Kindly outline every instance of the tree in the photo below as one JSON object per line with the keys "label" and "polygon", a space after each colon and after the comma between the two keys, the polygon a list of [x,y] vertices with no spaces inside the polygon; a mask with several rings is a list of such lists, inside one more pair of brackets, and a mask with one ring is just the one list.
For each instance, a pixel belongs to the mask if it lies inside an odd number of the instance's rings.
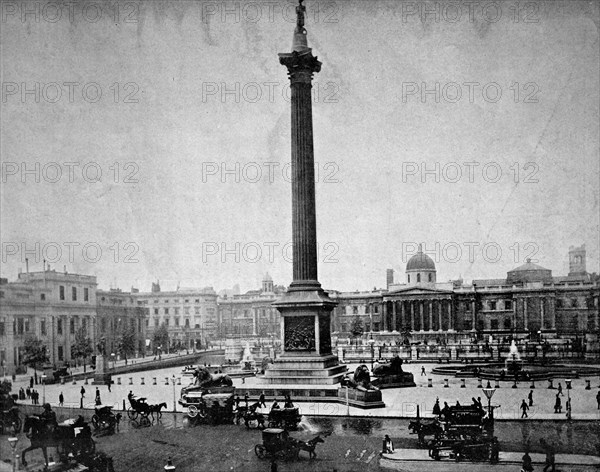
{"label": "tree", "polygon": [[363,335],[364,331],[364,328],[363,323],[360,317],[356,316],[353,320],[352,322],[351,329],[351,334],[355,339]]}
{"label": "tree", "polygon": [[87,335],[87,331],[82,325],[77,331],[75,335],[75,339],[74,343],[71,347],[71,357],[75,359],[83,358],[84,374],[86,371],[86,358],[90,356],[94,351],[92,345],[91,339]]}
{"label": "tree", "polygon": [[154,331],[152,340],[155,351],[157,347],[162,346],[165,351],[168,347],[169,341],[169,334],[166,326],[163,322],[159,327],[159,328]]}
{"label": "tree", "polygon": [[10,394],[12,388],[12,384],[9,380],[5,379],[0,383],[0,395],[6,395]]}
{"label": "tree", "polygon": [[35,370],[38,365],[42,365],[49,362],[49,358],[46,351],[46,347],[42,341],[32,335],[28,335],[25,339],[22,354],[22,363],[26,365],[31,365]]}
{"label": "tree", "polygon": [[130,356],[134,354],[136,350],[137,345],[135,333],[134,329],[130,325],[122,334],[118,339],[117,344],[117,350],[122,357],[127,361],[128,355]]}

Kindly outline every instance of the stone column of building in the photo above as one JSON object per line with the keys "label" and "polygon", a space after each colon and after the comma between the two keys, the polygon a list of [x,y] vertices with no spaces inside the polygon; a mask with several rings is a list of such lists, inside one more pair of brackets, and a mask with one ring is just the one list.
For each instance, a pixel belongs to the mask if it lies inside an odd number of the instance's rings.
{"label": "stone column of building", "polygon": [[452,311],[452,300],[448,300],[447,309],[448,307],[448,329],[453,331],[454,327]]}
{"label": "stone column of building", "polygon": [[397,324],[397,309],[396,304],[398,303],[394,300],[393,302],[392,300],[392,331],[398,331]]}
{"label": "stone column of building", "polygon": [[420,300],[422,299],[418,300],[419,305],[420,321],[420,331],[424,331],[424,300]]}
{"label": "stone column of building", "polygon": [[411,325],[411,331],[414,331],[415,329],[415,321],[414,304],[412,300],[410,300],[408,301],[410,309]]}
{"label": "stone column of building", "polygon": [[517,327],[517,308],[518,300],[517,298],[513,298],[513,304],[512,323],[512,327],[513,331],[516,331]]}
{"label": "stone column of building", "polygon": [[400,305],[400,331],[403,330],[407,323],[406,322],[406,318],[404,302],[402,299],[399,303]]}
{"label": "stone column of building", "polygon": [[551,294],[553,295],[549,298],[548,316],[549,318],[549,329],[554,330],[556,329],[556,305],[555,300],[556,302],[555,294]]}
{"label": "stone column of building", "polygon": [[437,304],[438,308],[438,330],[440,331],[444,331],[444,328],[442,316],[442,312],[443,300],[438,300]]}
{"label": "stone column of building", "polygon": [[527,331],[528,329],[528,299],[527,297],[523,297],[523,312],[524,326],[524,330]]}
{"label": "stone column of building", "polygon": [[472,330],[475,331],[476,329],[476,311],[477,307],[476,306],[476,299],[472,300]]}
{"label": "stone column of building", "polygon": [[433,301],[431,300],[429,300],[428,314],[429,316],[429,327],[428,325],[429,331],[433,331],[434,326],[433,325]]}
{"label": "stone column of building", "polygon": [[387,315],[387,302],[384,301],[381,306],[382,310],[383,322],[383,331],[387,332],[388,331],[389,331]]}
{"label": "stone column of building", "polygon": [[540,329],[543,330],[545,329],[544,323],[545,307],[545,302],[544,297],[540,297],[539,302],[540,300]]}

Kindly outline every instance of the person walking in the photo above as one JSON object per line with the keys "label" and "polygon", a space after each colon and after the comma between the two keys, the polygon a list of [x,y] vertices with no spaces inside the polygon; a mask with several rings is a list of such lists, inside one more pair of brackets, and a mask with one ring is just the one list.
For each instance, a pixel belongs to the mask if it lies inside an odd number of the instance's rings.
{"label": "person walking", "polygon": [[599,390],[596,396],[597,404],[597,409],[600,409],[600,390]]}
{"label": "person walking", "polygon": [[561,400],[558,393],[557,393],[554,407],[555,413],[561,413],[562,411],[562,405]]}
{"label": "person walking", "polygon": [[424,366],[422,366],[421,371],[421,376],[425,376],[426,375],[426,371]]}
{"label": "person walking", "polygon": [[384,439],[383,442],[382,453],[392,454],[394,452],[394,448],[393,443],[390,437],[386,434]]}
{"label": "person walking", "polygon": [[558,384],[558,395],[564,395],[562,391],[562,386],[560,382]]}
{"label": "person walking", "polygon": [[84,386],[82,386],[80,392],[82,401],[85,397],[85,390]]}
{"label": "person walking", "polygon": [[547,472],[550,467],[552,472],[555,472],[555,453],[554,446],[548,443],[542,438],[540,442],[545,451],[546,456],[545,459],[545,466],[542,472]]}
{"label": "person walking", "polygon": [[436,416],[440,416],[441,412],[439,401],[439,397],[436,397],[436,400],[432,410],[432,413]]}
{"label": "person walking", "polygon": [[64,404],[64,396],[62,392],[60,392],[59,397],[59,406],[61,406],[61,408]]}
{"label": "person walking", "polygon": [[101,399],[100,392],[98,387],[96,387],[95,396],[95,404],[97,405],[101,405]]}
{"label": "person walking", "polygon": [[111,387],[112,381],[110,378],[108,381],[107,387],[108,385],[108,392],[111,392]]}
{"label": "person walking", "polygon": [[526,418],[528,417],[527,410],[530,408],[524,398],[520,407],[522,411],[521,419],[522,418]]}
{"label": "person walking", "polygon": [[259,407],[263,407],[266,408],[265,397],[264,392],[261,392],[260,396],[259,397],[258,404],[259,402]]}
{"label": "person walking", "polygon": [[528,395],[529,407],[533,406],[533,390],[530,390],[529,394]]}
{"label": "person walking", "polygon": [[[31,398],[31,388],[28,386],[26,389],[26,396],[28,400]],[[600,403],[598,404],[600,405]],[[598,407],[600,408],[600,406]]]}
{"label": "person walking", "polygon": [[522,458],[522,471],[525,472],[533,472],[532,459],[528,451],[526,451]]}
{"label": "person walking", "polygon": [[33,375],[31,378],[30,376],[30,380],[29,385],[30,390],[33,389],[34,381]]}

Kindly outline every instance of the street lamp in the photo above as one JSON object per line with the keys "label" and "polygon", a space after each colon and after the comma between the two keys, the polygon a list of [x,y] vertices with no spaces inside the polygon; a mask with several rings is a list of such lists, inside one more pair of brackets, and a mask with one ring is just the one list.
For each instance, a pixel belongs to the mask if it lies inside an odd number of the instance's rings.
{"label": "street lamp", "polygon": [[113,369],[115,369],[116,360],[115,353],[111,353],[111,359],[113,362]]}
{"label": "street lamp", "polygon": [[42,380],[43,389],[42,404],[44,404],[46,403],[45,394],[45,388],[46,378],[47,378],[46,374],[42,374],[41,378]]}
{"label": "street lamp", "polygon": [[493,426],[493,416],[491,408],[491,400],[496,390],[495,388],[487,387],[482,389],[484,393],[488,400],[488,417],[492,422],[492,428]]}
{"label": "street lamp", "polygon": [[176,381],[174,373],[172,376],[173,393],[173,411],[175,414],[176,410],[176,392],[175,383]]}
{"label": "street lamp", "polygon": [[373,371],[374,361],[374,345],[375,341],[372,339],[371,339],[367,341],[370,345],[371,357],[371,371]]}
{"label": "street lamp", "polygon": [[572,379],[565,379],[566,388],[568,396],[567,405],[567,419],[571,421],[571,404],[570,391],[572,387],[571,384]]}
{"label": "street lamp", "polygon": [[16,450],[17,444],[19,439],[16,437],[10,437],[9,436],[8,441],[12,449],[14,457],[13,466],[13,472],[17,471],[16,470],[16,466],[18,462],[19,458],[18,454],[16,454]]}

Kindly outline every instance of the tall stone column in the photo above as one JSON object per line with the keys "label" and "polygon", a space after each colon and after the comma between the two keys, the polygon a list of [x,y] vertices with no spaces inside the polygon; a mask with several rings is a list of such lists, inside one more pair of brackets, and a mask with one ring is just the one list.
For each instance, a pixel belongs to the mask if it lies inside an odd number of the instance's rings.
{"label": "tall stone column", "polygon": [[442,310],[443,300],[439,300],[437,301],[438,313],[438,330],[440,331],[444,331],[444,328],[442,320]]}
{"label": "tall stone column", "polygon": [[454,327],[452,311],[452,300],[449,300],[448,303],[448,329],[453,331]]}
{"label": "tall stone column", "polygon": [[428,305],[429,317],[429,327],[428,325],[429,331],[431,331],[433,330],[433,301],[431,300],[430,299]]}
{"label": "tall stone column", "polygon": [[422,300],[418,300],[419,305],[420,321],[420,331],[424,331],[424,301]]}
{"label": "tall stone column", "polygon": [[414,305],[414,301],[410,300],[412,301],[409,301],[411,325],[411,331],[414,331],[415,329],[415,315],[414,310],[415,312]]}
{"label": "tall stone column", "polygon": [[525,297],[523,299],[523,312],[524,326],[524,330],[527,331],[528,329],[528,299],[529,298]]}
{"label": "tall stone column", "polygon": [[545,329],[544,323],[545,307],[545,301],[543,297],[540,297],[540,328],[541,330]]}
{"label": "tall stone column", "polygon": [[393,301],[392,304],[392,330],[390,331],[397,331],[397,312],[396,301]]}
{"label": "tall stone column", "polygon": [[383,331],[385,332],[389,331],[388,322],[387,304],[388,303],[384,301],[382,305],[383,326]]}
{"label": "tall stone column", "polygon": [[311,91],[313,74],[321,71],[321,63],[308,47],[304,19],[306,8],[301,3],[296,9],[297,21],[293,36],[292,53],[279,53],[279,62],[287,68],[291,91],[291,137],[293,280],[284,296],[273,304],[282,314],[283,353],[265,375],[265,382],[272,384],[282,383],[303,385],[310,384],[330,385],[338,383],[346,370],[345,366],[340,366],[337,356],[333,355],[331,348],[331,313],[336,304],[322,289],[317,276],[317,242],[312,107]]}

